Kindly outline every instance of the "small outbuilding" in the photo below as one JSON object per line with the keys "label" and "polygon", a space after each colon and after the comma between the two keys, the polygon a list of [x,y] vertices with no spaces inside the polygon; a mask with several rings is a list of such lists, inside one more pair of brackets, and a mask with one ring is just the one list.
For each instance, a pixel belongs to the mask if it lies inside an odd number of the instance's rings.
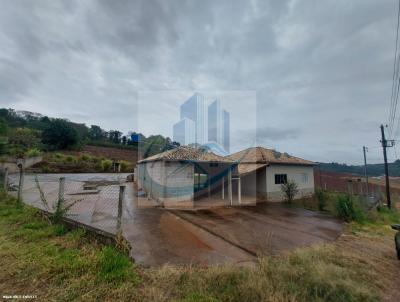
{"label": "small outbuilding", "polygon": [[278,152],[272,149],[268,149],[261,147],[252,147],[233,154],[227,157],[238,165],[237,174],[233,177],[239,179],[241,195],[242,199],[249,199],[253,196],[258,202],[263,201],[282,201],[284,197],[280,186],[290,180],[296,182],[299,191],[295,198],[300,198],[310,196],[314,194],[314,163],[285,153]]}

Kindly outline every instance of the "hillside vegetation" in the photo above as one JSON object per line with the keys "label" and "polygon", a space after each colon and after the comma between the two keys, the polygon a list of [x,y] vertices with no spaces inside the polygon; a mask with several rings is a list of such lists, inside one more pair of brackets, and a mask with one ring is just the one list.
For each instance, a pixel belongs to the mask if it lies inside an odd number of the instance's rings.
{"label": "hillside vegetation", "polygon": [[42,152],[65,150],[81,150],[86,145],[90,145],[106,147],[110,147],[136,151],[140,149],[145,157],[167,150],[172,149],[180,144],[172,141],[170,138],[159,135],[152,135],[147,137],[140,133],[130,131],[125,135],[118,130],[111,130],[107,131],[96,125],[87,126],[81,123],[77,123],[64,119],[52,118],[35,113],[2,108],[0,111],[0,155],[23,156],[28,156]]}

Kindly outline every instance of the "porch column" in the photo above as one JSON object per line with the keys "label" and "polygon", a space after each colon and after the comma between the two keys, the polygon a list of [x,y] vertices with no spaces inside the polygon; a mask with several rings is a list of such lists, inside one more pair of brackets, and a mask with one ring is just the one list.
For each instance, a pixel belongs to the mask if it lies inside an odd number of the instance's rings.
{"label": "porch column", "polygon": [[[265,166],[265,196],[267,202],[268,200],[268,175],[267,166]],[[256,203],[257,201],[257,191],[256,193]]]}
{"label": "porch column", "polygon": [[232,192],[232,173],[231,168],[229,168],[228,175],[228,196],[230,204],[231,205],[233,205]]}
{"label": "porch column", "polygon": [[239,175],[238,180],[238,202],[240,206],[241,203],[241,178]]}

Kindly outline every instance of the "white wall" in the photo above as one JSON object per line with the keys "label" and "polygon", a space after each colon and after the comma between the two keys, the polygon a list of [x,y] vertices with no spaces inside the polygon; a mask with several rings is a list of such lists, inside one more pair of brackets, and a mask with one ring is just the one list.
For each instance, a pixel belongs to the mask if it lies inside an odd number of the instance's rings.
{"label": "white wall", "polygon": [[296,198],[299,198],[311,195],[314,193],[314,183],[313,166],[281,165],[271,165],[266,167],[266,173],[267,177],[266,181],[267,185],[267,196],[268,200],[275,201],[279,201],[283,200],[283,195],[281,191],[281,184],[275,184],[275,174],[287,174],[288,180],[292,180],[296,182],[298,186],[299,192],[296,196]]}
{"label": "white wall", "polygon": [[148,196],[158,201],[166,206],[193,206],[193,166],[190,164],[170,161],[172,162],[154,161],[156,162],[147,162],[138,164],[138,185],[145,190]]}

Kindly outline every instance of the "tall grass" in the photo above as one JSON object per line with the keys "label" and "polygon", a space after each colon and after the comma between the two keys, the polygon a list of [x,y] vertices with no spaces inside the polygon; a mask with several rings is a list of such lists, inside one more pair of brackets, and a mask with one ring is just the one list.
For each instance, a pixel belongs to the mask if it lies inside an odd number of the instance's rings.
{"label": "tall grass", "polygon": [[351,196],[346,194],[347,195],[340,195],[337,197],[336,206],[337,215],[341,218],[348,222],[353,221],[357,221],[355,222],[361,223],[365,222],[366,217],[366,213],[365,212],[362,208],[359,203],[355,198]]}
{"label": "tall grass", "polygon": [[318,210],[320,211],[324,211],[326,209],[327,201],[327,195],[325,191],[320,188],[316,188],[315,193],[315,197],[317,198],[318,204]]}
{"label": "tall grass", "polygon": [[137,288],[141,281],[138,270],[128,257],[114,247],[104,246],[89,238],[83,230],[71,230],[60,224],[51,224],[40,215],[40,211],[27,206],[17,206],[15,199],[11,198],[0,192],[0,268],[0,292],[18,294],[36,294],[39,301],[70,301],[74,300],[89,301],[107,300],[112,301],[135,301]]}
{"label": "tall grass", "polygon": [[378,293],[379,281],[371,282],[371,278],[377,277],[368,267],[360,264],[361,256],[351,253],[344,252],[333,246],[321,246],[312,248],[299,250],[287,256],[260,258],[258,264],[254,267],[213,266],[207,269],[165,267],[161,269],[151,270],[151,276],[144,291],[144,300],[153,301],[222,301],[241,302],[266,301],[378,301]]}

